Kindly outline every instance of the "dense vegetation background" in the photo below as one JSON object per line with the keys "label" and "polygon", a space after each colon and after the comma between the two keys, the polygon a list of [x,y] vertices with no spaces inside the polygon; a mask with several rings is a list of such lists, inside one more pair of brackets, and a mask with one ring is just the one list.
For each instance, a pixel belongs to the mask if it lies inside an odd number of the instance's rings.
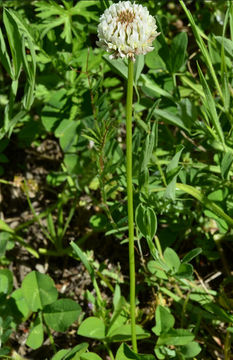
{"label": "dense vegetation background", "polygon": [[16,359],[90,359],[142,360],[163,359],[232,359],[231,343],[233,330],[232,303],[233,299],[232,256],[233,194],[232,189],[233,163],[232,111],[233,5],[231,1],[191,0],[183,1],[140,1],[156,19],[161,34],[154,42],[154,51],[136,59],[134,79],[133,179],[134,185],[137,315],[139,351],[145,355],[135,355],[125,343],[130,345],[127,216],[125,165],[125,101],[127,73],[127,63],[122,60],[110,60],[108,55],[96,46],[99,17],[112,2],[107,0],[62,0],[54,1],[6,0],[1,2],[0,60],[0,189],[0,357]]}

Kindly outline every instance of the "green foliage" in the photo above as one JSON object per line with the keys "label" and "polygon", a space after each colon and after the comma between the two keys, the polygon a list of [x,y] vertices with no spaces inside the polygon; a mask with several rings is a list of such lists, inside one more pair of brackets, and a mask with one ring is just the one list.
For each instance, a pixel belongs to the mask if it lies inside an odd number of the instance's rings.
{"label": "green foliage", "polygon": [[[21,287],[12,293],[13,281],[12,274],[8,269],[0,270],[0,308],[4,309],[5,306],[6,317],[2,319],[2,328],[1,335],[4,331],[2,342],[5,343],[12,331],[8,328],[10,324],[15,324],[21,321],[29,319],[32,313],[36,313],[37,315],[31,323],[30,330],[26,344],[33,349],[37,349],[43,344],[44,338],[44,324],[47,327],[59,332],[65,332],[79,316],[82,308],[73,300],[69,299],[57,299],[58,293],[53,281],[49,276],[35,271],[28,274],[24,279]],[[8,303],[4,304],[4,296],[8,295],[9,297]]]}
{"label": "green foliage", "polygon": [[[20,325],[30,327],[26,345],[32,349],[39,349],[49,337],[55,360],[98,360],[108,355],[113,360],[191,359],[230,358],[232,337],[232,310],[231,274],[233,211],[232,181],[233,171],[233,114],[232,109],[233,5],[231,1],[149,1],[142,2],[156,18],[160,34],[153,44],[154,50],[144,56],[137,57],[134,67],[133,144],[133,172],[136,262],[137,266],[137,335],[139,342],[139,354],[134,353],[126,343],[131,338],[127,266],[123,261],[128,237],[127,206],[125,172],[125,92],[127,77],[127,60],[113,60],[96,46],[96,32],[100,14],[114,2],[106,0],[12,1],[2,1],[2,24],[0,32],[0,112],[1,116],[0,135],[1,214],[0,225],[0,357],[11,356],[13,334],[21,331]],[[62,267],[75,261],[82,262],[92,284],[85,291],[83,313],[76,301],[59,294],[51,276],[33,271],[35,262],[43,263],[46,259],[49,263],[48,275],[55,263]],[[26,275],[16,290],[18,275],[7,269],[18,269],[18,250],[26,250],[32,271]],[[34,174],[30,167],[39,163],[45,168],[38,190],[32,197],[28,175]],[[72,337],[72,347],[67,340],[64,350],[56,344],[56,331],[68,338],[70,325],[79,338]],[[59,158],[41,153],[39,149],[47,140],[57,144]],[[116,256],[123,275],[111,268],[111,254],[104,259],[106,248],[114,251],[117,246]],[[22,174],[23,181],[18,185],[14,177]],[[92,339],[89,343],[80,343],[81,337]],[[25,158],[21,161],[15,159],[16,152]],[[20,214],[25,210],[30,212],[27,219]],[[14,211],[20,202],[19,214]],[[87,302],[91,309],[85,307]]]}
{"label": "green foliage", "polygon": [[44,308],[44,306],[53,302],[56,301],[58,294],[53,281],[50,277],[44,274],[38,273],[40,272],[33,271],[26,276],[22,284],[22,290],[24,297],[30,308],[34,312],[35,312]]}
{"label": "green foliage", "polygon": [[153,355],[139,354],[134,353],[126,344],[122,344],[119,348],[116,355],[116,360],[127,360],[131,359],[140,360],[154,360],[155,358]]}

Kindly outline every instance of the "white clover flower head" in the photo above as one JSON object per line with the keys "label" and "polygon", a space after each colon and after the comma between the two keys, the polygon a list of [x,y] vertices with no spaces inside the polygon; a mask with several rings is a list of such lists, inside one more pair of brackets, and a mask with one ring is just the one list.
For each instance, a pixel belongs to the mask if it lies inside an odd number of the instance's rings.
{"label": "white clover flower head", "polygon": [[112,5],[104,11],[100,18],[100,22],[98,26],[98,33],[99,41],[97,41],[97,45],[103,48],[108,52],[111,53],[110,59],[117,58],[131,58],[134,62],[136,55],[145,54],[153,50],[152,43],[155,38],[159,35],[154,17],[150,15],[146,7],[133,3],[133,4],[129,1],[120,1],[117,3]]}

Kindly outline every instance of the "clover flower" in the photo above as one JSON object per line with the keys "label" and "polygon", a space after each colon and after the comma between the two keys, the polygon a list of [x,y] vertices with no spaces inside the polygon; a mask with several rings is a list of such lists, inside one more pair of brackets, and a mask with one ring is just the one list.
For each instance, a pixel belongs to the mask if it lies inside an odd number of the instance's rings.
{"label": "clover flower", "polygon": [[133,4],[129,1],[120,1],[116,4],[114,4],[104,11],[100,18],[100,22],[98,26],[98,33],[99,41],[97,41],[97,45],[103,48],[108,52],[111,53],[110,59],[121,57],[122,58],[130,58],[135,61],[135,55],[145,54],[153,50],[152,43],[155,38],[159,35],[154,17],[152,17],[146,7],[133,3]]}

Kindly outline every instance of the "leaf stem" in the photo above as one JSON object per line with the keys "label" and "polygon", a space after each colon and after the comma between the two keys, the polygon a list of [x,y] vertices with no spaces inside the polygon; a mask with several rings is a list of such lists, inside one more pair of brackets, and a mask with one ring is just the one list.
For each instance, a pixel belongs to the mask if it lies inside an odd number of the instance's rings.
{"label": "leaf stem", "polygon": [[55,355],[57,352],[55,342],[49,327],[44,320],[44,324],[46,328],[47,332],[51,345],[52,349]]}
{"label": "leaf stem", "polygon": [[231,354],[230,355],[231,343],[231,335],[229,331],[227,329],[226,336],[224,346],[224,360],[230,360]]}
{"label": "leaf stem", "polygon": [[107,342],[105,343],[104,343],[107,350],[110,358],[111,360],[115,360],[114,356]]}
{"label": "leaf stem", "polygon": [[131,325],[132,346],[134,352],[137,352],[136,328],[135,311],[135,266],[134,243],[134,225],[133,202],[133,196],[132,173],[132,113],[133,91],[133,82],[134,66],[133,61],[129,58],[128,65],[128,76],[127,91],[126,114],[126,154],[127,162],[126,160],[127,180],[127,191],[128,213],[129,244],[129,256],[130,278],[130,303]]}

